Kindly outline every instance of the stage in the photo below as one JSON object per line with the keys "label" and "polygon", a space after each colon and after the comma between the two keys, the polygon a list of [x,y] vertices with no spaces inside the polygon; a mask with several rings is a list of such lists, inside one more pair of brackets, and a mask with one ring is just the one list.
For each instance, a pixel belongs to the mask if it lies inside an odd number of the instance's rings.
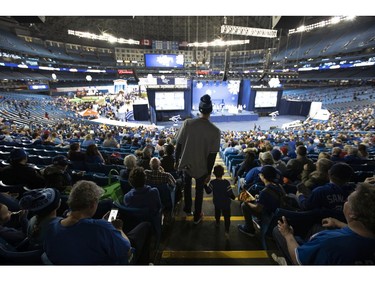
{"label": "stage", "polygon": [[[277,116],[275,121],[270,117],[260,117],[255,120],[250,120],[254,122],[242,121],[224,121],[218,122],[212,121],[217,127],[223,131],[229,131],[233,130],[238,131],[246,131],[253,130],[255,125],[258,129],[258,126],[262,130],[278,129],[282,130],[283,125],[292,122],[303,121],[307,118],[303,116],[287,115],[282,116]],[[155,125],[150,123],[150,121],[137,121],[125,122],[112,120],[105,118],[97,118],[99,119],[89,120],[101,124],[108,124],[118,126],[124,126],[137,127],[141,126],[149,128],[167,129],[175,126],[179,128],[182,124],[184,120],[179,120],[176,124],[171,121],[159,122]],[[209,119],[212,120],[212,115]]]}
{"label": "stage", "polygon": [[[259,114],[249,111],[248,111],[242,110],[244,111],[237,113],[221,112],[212,112],[210,118],[211,121],[215,123],[216,122],[231,122],[252,121],[257,121],[259,116],[257,115]],[[191,111],[191,117],[193,118],[199,116],[199,111]]]}

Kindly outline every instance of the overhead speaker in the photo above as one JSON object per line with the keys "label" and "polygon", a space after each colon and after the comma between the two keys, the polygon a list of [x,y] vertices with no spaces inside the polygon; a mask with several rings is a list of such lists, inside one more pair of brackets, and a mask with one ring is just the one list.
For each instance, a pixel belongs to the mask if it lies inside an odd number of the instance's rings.
{"label": "overhead speaker", "polygon": [[267,73],[266,72],[262,73],[262,74],[258,81],[259,82],[263,81],[263,80],[265,77]]}
{"label": "overhead speaker", "polygon": [[227,81],[228,77],[228,73],[230,64],[230,50],[228,49],[226,49],[225,53],[224,66],[224,70],[223,81]]}
{"label": "overhead speaker", "polygon": [[221,81],[227,81],[228,79],[228,72],[226,71],[224,71],[223,80]]}

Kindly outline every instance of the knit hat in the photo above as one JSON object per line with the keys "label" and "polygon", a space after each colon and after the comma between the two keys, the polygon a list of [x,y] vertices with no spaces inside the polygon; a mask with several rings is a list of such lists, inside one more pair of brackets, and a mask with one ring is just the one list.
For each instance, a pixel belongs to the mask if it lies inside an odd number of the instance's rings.
{"label": "knit hat", "polygon": [[42,189],[38,189],[32,190],[25,192],[20,200],[19,204],[22,210],[23,209],[35,212],[36,215],[47,214],[58,208],[60,203],[60,193],[58,190],[51,188],[46,188]]}
{"label": "knit hat", "polygon": [[332,177],[339,179],[344,182],[348,182],[354,174],[354,171],[352,167],[348,164],[347,163],[337,162],[330,168],[329,172],[329,176]]}
{"label": "knit hat", "polygon": [[275,161],[281,160],[280,159],[282,155],[280,150],[278,149],[273,149],[271,152],[272,155]]}
{"label": "knit hat", "polygon": [[53,164],[56,165],[64,166],[69,164],[71,163],[68,159],[68,158],[63,155],[57,155],[59,156],[55,156],[52,161]]}
{"label": "knit hat", "polygon": [[268,180],[269,181],[276,183],[280,182],[281,176],[280,172],[277,169],[270,165],[266,165],[262,167],[260,173],[263,174],[264,178]]}
{"label": "knit hat", "polygon": [[199,109],[199,111],[204,114],[208,114],[212,112],[212,105],[211,98],[207,93],[200,98]]}
{"label": "knit hat", "polygon": [[27,158],[27,154],[25,150],[21,148],[12,149],[12,150],[9,157],[10,162],[18,162],[26,158]]}
{"label": "knit hat", "polygon": [[267,152],[263,152],[259,153],[259,159],[263,166],[264,165],[270,165],[274,164],[274,160],[272,155],[268,150]]}

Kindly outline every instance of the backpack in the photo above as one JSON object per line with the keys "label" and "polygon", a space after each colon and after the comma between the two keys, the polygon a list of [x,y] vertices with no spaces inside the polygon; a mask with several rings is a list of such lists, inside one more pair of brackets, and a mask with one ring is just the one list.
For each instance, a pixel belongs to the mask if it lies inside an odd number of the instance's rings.
{"label": "backpack", "polygon": [[265,187],[263,190],[275,198],[280,201],[280,208],[287,210],[293,211],[297,211],[301,209],[300,208],[298,202],[293,194],[287,194],[281,185],[277,185],[280,187],[280,192],[276,192],[275,190]]}

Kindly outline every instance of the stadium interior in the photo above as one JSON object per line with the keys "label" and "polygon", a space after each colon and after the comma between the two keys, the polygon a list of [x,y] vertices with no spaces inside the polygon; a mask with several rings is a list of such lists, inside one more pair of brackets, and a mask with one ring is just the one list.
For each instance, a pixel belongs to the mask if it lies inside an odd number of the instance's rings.
{"label": "stadium interior", "polygon": [[[10,165],[9,158],[12,150],[21,148],[27,152],[29,164],[39,171],[52,164],[55,156],[62,155],[67,156],[71,143],[80,143],[83,153],[87,149],[82,145],[86,136],[90,134],[105,159],[105,164],[95,165],[71,163],[69,169],[75,174],[84,173],[84,179],[93,181],[105,188],[113,180],[120,183],[124,195],[130,188],[120,177],[110,175],[114,169],[117,174],[124,168],[124,158],[131,153],[142,158],[142,149],[149,143],[154,147],[152,156],[162,159],[158,147],[172,141],[185,119],[198,117],[200,97],[209,93],[214,104],[210,119],[221,131],[221,148],[215,163],[225,167],[224,179],[229,180],[236,198],[231,205],[231,225],[228,236],[224,236],[224,225],[215,225],[213,194],[204,194],[202,222],[196,225],[183,211],[184,199],[173,190],[167,196],[173,207],[171,218],[160,217],[156,224],[151,264],[156,265],[286,265],[272,236],[272,229],[284,213],[279,208],[266,227],[254,219],[256,237],[245,236],[236,226],[244,223],[238,186],[240,181],[237,174],[248,148],[254,148],[257,153],[267,151],[267,143],[272,149],[286,147],[291,151],[296,149],[291,144],[300,141],[308,148],[314,146],[307,155],[315,164],[321,152],[331,155],[334,146],[365,146],[367,154],[358,163],[350,164],[354,171],[351,183],[358,184],[375,175],[375,16],[369,16],[70,16],[0,16],[0,170]],[[39,252],[6,249],[1,238],[0,264],[15,265],[26,264],[39,265],[46,264]],[[126,231],[141,219],[130,212],[120,211]],[[18,185],[5,183],[1,173],[0,194],[13,194]],[[102,143],[107,132],[111,131],[119,147],[103,147]],[[316,223],[322,216],[303,216],[293,218]],[[17,202],[21,197],[13,196],[16,205],[7,207],[13,212],[20,211]],[[232,141],[238,149],[234,152],[223,153]],[[288,193],[296,193],[296,184],[285,185]],[[46,143],[34,141],[45,136],[48,131]],[[139,139],[140,146],[131,145],[134,138]],[[0,204],[8,202],[0,196]]]}

